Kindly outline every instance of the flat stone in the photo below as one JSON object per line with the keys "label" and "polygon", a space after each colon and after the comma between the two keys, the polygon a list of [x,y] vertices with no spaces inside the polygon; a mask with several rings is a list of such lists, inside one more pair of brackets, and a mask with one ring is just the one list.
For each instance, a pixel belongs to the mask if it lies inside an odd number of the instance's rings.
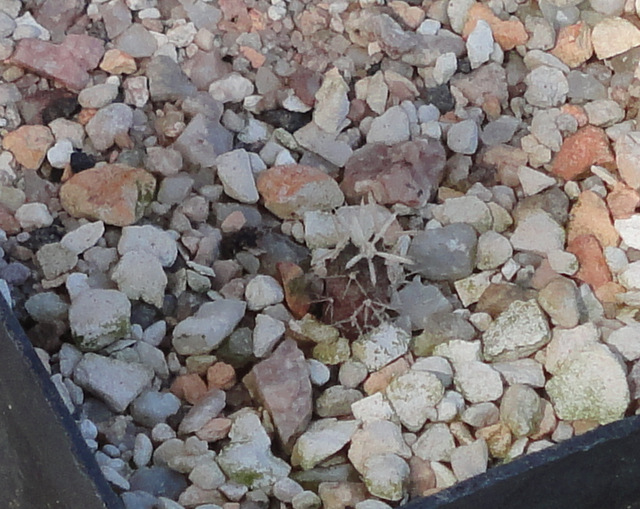
{"label": "flat stone", "polygon": [[484,126],[480,135],[483,144],[491,146],[509,142],[520,125],[520,121],[514,117],[507,115],[503,115],[489,122]]}
{"label": "flat stone", "polygon": [[602,20],[594,26],[591,35],[594,49],[597,57],[602,60],[625,52],[632,48],[640,45],[640,31],[631,22],[619,17],[610,17]]}
{"label": "flat stone", "polygon": [[410,137],[409,120],[408,116],[401,106],[393,106],[386,111],[381,116],[374,119],[367,134],[367,143],[383,143],[389,145],[393,145],[403,142],[408,141]]}
{"label": "flat stone", "polygon": [[[67,318],[69,305],[57,294],[53,292],[43,292],[32,295],[25,302],[25,308],[31,318],[38,322],[49,323],[58,320]],[[69,358],[75,354],[82,356],[76,349],[68,345],[71,352]],[[68,372],[63,376],[70,376]]]}
{"label": "flat stone", "polygon": [[393,379],[385,390],[385,394],[391,404],[404,427],[413,432],[419,431],[425,423],[444,393],[444,387],[438,378],[429,372],[412,370]]}
{"label": "flat stone", "polygon": [[143,251],[152,255],[158,259],[164,268],[172,266],[176,259],[178,253],[176,240],[166,231],[152,225],[143,225],[141,226],[127,226],[123,228],[117,247],[119,255],[124,255],[129,252],[136,251]]}
{"label": "flat stone", "polygon": [[525,194],[528,196],[534,195],[556,184],[556,180],[552,177],[548,176],[541,172],[525,166],[520,166],[518,169],[518,178]]}
{"label": "flat stone", "polygon": [[432,229],[416,234],[411,244],[407,255],[415,261],[412,268],[431,280],[439,281],[444,280],[454,281],[470,275],[474,268],[477,242],[477,234],[471,226],[461,223],[457,223],[440,228]]}
{"label": "flat stone", "polygon": [[196,93],[197,89],[175,61],[167,56],[159,55],[152,58],[147,65],[147,70],[146,75],[149,81],[149,92],[152,101],[174,101],[186,98]]}
{"label": "flat stone", "polygon": [[257,415],[251,409],[243,409],[232,417],[233,423],[229,433],[230,443],[222,449],[217,458],[219,466],[232,481],[246,486],[251,489],[262,489],[270,487],[280,479],[287,477],[291,468],[286,462],[274,456],[270,451],[271,441]]}
{"label": "flat stone", "polygon": [[619,242],[620,237],[611,220],[608,208],[603,199],[598,195],[592,191],[583,191],[580,195],[576,203],[571,210],[570,219],[567,229],[567,238],[568,242],[572,242],[575,238],[581,235],[592,235],[597,238],[603,248],[609,246],[616,246]]}
{"label": "flat stone", "polygon": [[390,205],[401,203],[413,207],[422,207],[434,197],[444,173],[446,157],[445,151],[440,141],[421,139],[388,147],[384,143],[368,144],[355,151],[346,163],[341,188],[349,200],[358,200],[371,192],[378,203]]}
{"label": "flat stone", "polygon": [[323,417],[332,417],[347,416],[352,414],[352,405],[363,398],[363,394],[359,390],[351,388],[347,388],[341,385],[334,385],[326,389],[315,401],[315,411],[318,416]]}
{"label": "flat stone", "polygon": [[217,174],[223,185],[225,194],[243,203],[257,203],[259,196],[255,183],[254,175],[251,166],[249,155],[244,149],[238,149],[219,155],[216,159]]}
{"label": "flat stone", "polygon": [[426,318],[424,330],[420,335],[414,337],[411,344],[411,348],[415,355],[420,356],[430,356],[436,346],[454,339],[471,340],[475,336],[476,332],[473,326],[466,320],[459,315],[448,312],[438,312],[430,315]]}
{"label": "flat stone", "polygon": [[155,189],[155,180],[151,174],[142,169],[116,164],[110,164],[86,170],[76,174],[62,185],[60,192],[60,198],[63,208],[74,217],[83,217],[94,220],[100,220],[109,225],[122,226],[130,225],[140,219],[147,204],[152,200]]}
{"label": "flat stone", "polygon": [[488,361],[508,361],[526,357],[537,351],[549,342],[551,338],[548,324],[541,310],[534,300],[530,300],[525,302],[517,300],[510,305],[506,310],[498,316],[483,335],[483,354]]}
{"label": "flat stone", "polygon": [[110,83],[104,83],[88,87],[82,90],[78,96],[78,103],[84,108],[92,108],[99,109],[104,107],[114,101],[118,93],[118,86]]}
{"label": "flat stone", "polygon": [[45,126],[37,125],[25,125],[5,135],[2,141],[3,148],[11,152],[18,163],[28,169],[37,170],[43,162],[47,152],[54,142],[54,138],[49,128]]}
{"label": "flat stone", "polygon": [[560,419],[571,420],[583,419],[596,421],[601,424],[605,424],[621,419],[624,415],[630,402],[629,388],[624,370],[619,362],[605,346],[595,344],[591,347],[569,357],[546,385],[546,390],[557,414]]}
{"label": "flat stone", "polygon": [[342,449],[348,443],[358,427],[358,422],[354,420],[339,421],[333,418],[317,420],[299,437],[294,446],[291,459],[293,466],[299,466],[304,470],[309,470]]}
{"label": "flat stone", "polygon": [[164,292],[168,281],[158,258],[146,251],[129,251],[123,255],[113,271],[111,278],[117,285],[119,290],[133,300],[141,300],[161,309],[164,299]]}
{"label": "flat stone", "polygon": [[78,347],[83,350],[98,350],[128,335],[130,330],[130,323],[131,305],[127,297],[122,293],[116,290],[91,289],[80,293],[77,297],[73,298],[69,311],[69,321],[72,335]]}
{"label": "flat stone", "polygon": [[409,334],[402,329],[387,323],[383,324],[361,337],[352,344],[352,351],[355,358],[366,365],[370,372],[378,370],[407,352],[411,338]]}
{"label": "flat stone", "polygon": [[349,87],[340,74],[337,68],[334,67],[325,73],[322,83],[315,95],[316,100],[313,115],[313,120],[320,128],[329,133],[338,133],[350,122],[346,120],[349,110],[350,102],[347,96]]}
{"label": "flat stone", "polygon": [[301,217],[305,212],[315,210],[331,210],[343,204],[344,196],[335,180],[319,169],[309,166],[293,165],[276,166],[260,173],[257,182],[257,188],[264,201],[265,207],[277,216],[283,219]]}
{"label": "flat stone", "polygon": [[102,400],[115,412],[123,412],[129,405],[144,389],[150,385],[153,378],[153,371],[143,365],[135,363],[130,363],[92,353],[86,353],[74,369],[74,381],[80,386],[95,395]]}
{"label": "flat stone", "polygon": [[543,210],[533,211],[520,221],[510,239],[511,244],[515,250],[524,251],[529,251],[545,255],[549,252],[563,249],[565,240],[565,231],[552,217],[552,216]]}
{"label": "flat stone", "polygon": [[189,316],[177,324],[173,331],[172,343],[177,352],[182,355],[192,355],[207,354],[221,343],[227,336],[231,334],[244,315],[247,304],[243,301],[228,299],[221,299],[216,301],[203,303],[193,317]]}
{"label": "flat stone", "polygon": [[297,438],[305,430],[310,422],[313,408],[312,397],[312,388],[309,376],[309,370],[303,354],[297,346],[294,340],[288,339],[281,343],[270,357],[255,365],[249,375],[245,377],[244,382],[256,396],[269,412],[274,423],[279,437],[284,447],[290,449]]}

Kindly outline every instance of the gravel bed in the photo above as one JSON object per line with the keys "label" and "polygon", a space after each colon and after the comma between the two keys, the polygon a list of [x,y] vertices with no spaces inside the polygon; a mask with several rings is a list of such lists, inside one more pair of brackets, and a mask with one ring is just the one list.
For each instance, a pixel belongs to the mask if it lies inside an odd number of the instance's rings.
{"label": "gravel bed", "polygon": [[12,305],[106,477],[129,509],[264,509],[268,507],[385,509],[434,493],[522,455],[537,451],[636,412],[640,372],[640,137],[636,124],[640,94],[640,3],[636,0],[334,0],[326,2],[291,0],[0,0],[0,246],[0,291]]}

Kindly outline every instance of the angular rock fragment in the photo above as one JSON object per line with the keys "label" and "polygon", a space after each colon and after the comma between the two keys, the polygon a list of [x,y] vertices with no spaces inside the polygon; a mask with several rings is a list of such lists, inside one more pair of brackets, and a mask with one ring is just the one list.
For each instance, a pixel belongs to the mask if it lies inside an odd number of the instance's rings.
{"label": "angular rock fragment", "polygon": [[284,340],[270,357],[255,365],[251,372],[245,377],[244,382],[251,391],[269,412],[274,423],[280,439],[285,448],[290,449],[297,438],[307,427],[310,421],[313,408],[311,383],[309,377],[309,370],[303,354],[292,339]]}
{"label": "angular rock fragment", "polygon": [[111,164],[90,169],[74,175],[71,179],[64,183],[60,190],[60,198],[63,208],[74,217],[83,217],[94,220],[101,220],[110,225],[125,226],[132,224],[142,217],[146,205],[150,203],[154,195],[156,182],[154,177],[145,170],[118,164]]}
{"label": "angular rock fragment", "polygon": [[198,113],[193,118],[179,137],[172,147],[179,151],[188,162],[199,165],[203,167],[212,167],[215,163],[216,157],[232,149],[233,135],[216,120],[206,117],[203,113]]}

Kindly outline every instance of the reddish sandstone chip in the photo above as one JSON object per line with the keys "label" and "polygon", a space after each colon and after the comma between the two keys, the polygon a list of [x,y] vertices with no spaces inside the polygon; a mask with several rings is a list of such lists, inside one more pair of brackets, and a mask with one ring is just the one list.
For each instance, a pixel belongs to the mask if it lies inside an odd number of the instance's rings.
{"label": "reddish sandstone chip", "polygon": [[276,266],[281,279],[287,305],[296,319],[300,319],[307,314],[311,304],[311,300],[307,292],[307,286],[303,271],[299,266],[292,262],[285,261],[277,263]]}
{"label": "reddish sandstone chip", "polygon": [[595,289],[612,281],[612,277],[604,256],[602,249],[597,239],[592,235],[582,235],[575,238],[568,243],[567,250],[576,256],[581,267],[574,277],[590,285]]}
{"label": "reddish sandstone chip", "polygon": [[551,172],[567,180],[573,180],[582,176],[595,164],[600,165],[613,162],[614,158],[607,135],[603,129],[588,125],[565,139],[560,150],[552,162]]}

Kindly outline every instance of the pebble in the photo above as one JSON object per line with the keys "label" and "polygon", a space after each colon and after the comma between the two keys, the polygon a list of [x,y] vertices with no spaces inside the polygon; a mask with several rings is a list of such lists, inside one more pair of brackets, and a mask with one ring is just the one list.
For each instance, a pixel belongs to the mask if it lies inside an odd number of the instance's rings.
{"label": "pebble", "polygon": [[543,409],[541,400],[535,390],[526,385],[518,384],[509,386],[503,396],[500,406],[500,418],[503,423],[507,425],[515,437],[530,436],[538,431],[543,414]]}
{"label": "pebble", "polygon": [[569,357],[546,385],[546,390],[559,418],[566,420],[584,419],[597,421],[602,425],[619,419],[623,417],[630,402],[629,388],[624,371],[619,362],[605,346],[594,344],[593,346]]}
{"label": "pebble", "polygon": [[207,354],[221,343],[227,336],[231,334],[244,315],[246,307],[245,301],[226,299],[222,299],[202,304],[194,316],[190,316],[179,322],[173,330],[172,343],[177,352],[182,355],[192,355]]}
{"label": "pebble", "polygon": [[478,403],[498,400],[503,395],[503,384],[499,373],[489,365],[475,360],[471,360],[464,362],[454,362],[454,384],[456,388],[464,397],[468,401],[472,403]]}
{"label": "pebble", "polygon": [[384,323],[370,332],[361,337],[352,344],[352,352],[355,359],[366,365],[370,372],[378,370],[407,352],[410,339],[410,335],[403,330],[390,324]]}
{"label": "pebble", "polygon": [[115,48],[113,48],[106,51],[100,64],[99,67],[106,72],[113,75],[126,74],[132,74],[136,72],[137,66],[134,57],[125,52]]}
{"label": "pebble", "polygon": [[566,77],[561,70],[543,65],[534,69],[526,76],[525,81],[527,85],[527,89],[524,95],[525,99],[532,105],[542,108],[547,108],[557,106],[564,102],[569,91],[569,85]]}
{"label": "pebble", "polygon": [[174,394],[167,392],[159,392],[151,390],[142,392],[132,403],[130,409],[133,419],[138,423],[153,430],[158,424],[165,423],[168,418],[177,413],[180,408],[181,404],[180,400]]}
{"label": "pebble", "polygon": [[467,53],[472,69],[476,69],[489,60],[494,49],[494,40],[492,30],[489,24],[485,20],[479,19],[474,28],[469,35],[466,42]]}
{"label": "pebble", "polygon": [[518,223],[518,224],[510,239],[510,241],[514,249],[520,251],[529,251],[545,255],[550,252],[563,249],[565,241],[565,231],[552,217],[552,216],[543,210],[534,210]]}
{"label": "pebble", "polygon": [[76,266],[78,259],[76,254],[68,250],[59,242],[46,244],[39,249],[36,254],[36,259],[46,279],[54,279],[63,274],[71,270]]}
{"label": "pebble", "polygon": [[18,163],[25,167],[26,169],[37,170],[45,159],[48,150],[54,143],[54,138],[49,128],[41,125],[25,125],[5,135],[2,141],[3,148],[11,152]]}
{"label": "pebble", "polygon": [[33,202],[35,203],[26,203],[18,207],[15,213],[15,218],[23,230],[31,230],[51,226],[54,219],[50,213],[47,206],[43,203]]}
{"label": "pebble", "polygon": [[451,458],[451,454],[455,448],[455,443],[454,438],[446,424],[442,423],[434,423],[426,426],[424,431],[420,434],[417,440],[411,447],[414,454],[423,460],[428,461],[440,461],[449,462]]}
{"label": "pebble", "polygon": [[70,162],[71,154],[75,151],[71,141],[67,139],[63,139],[56,142],[47,152],[47,159],[53,168],[63,169]]}
{"label": "pebble", "polygon": [[624,120],[625,114],[624,109],[615,101],[608,99],[604,99],[602,100],[593,101],[584,105],[584,108],[589,120],[589,124],[601,127],[609,127]]}
{"label": "pebble", "polygon": [[551,340],[550,331],[547,321],[538,305],[532,300],[524,302],[517,300],[508,306],[508,308],[495,319],[483,335],[483,352],[486,359],[492,361],[507,361],[527,357],[541,348]]}
{"label": "pebble", "polygon": [[640,45],[640,31],[631,22],[619,17],[606,18],[596,24],[593,28],[591,36],[594,49],[598,59],[610,58],[625,52],[632,48]]}
{"label": "pebble", "polygon": [[129,405],[151,382],[153,378],[153,371],[139,364],[126,362],[116,359],[106,357],[92,353],[86,353],[74,369],[74,381],[83,388],[95,395],[102,400],[115,412],[123,412]]}
{"label": "pebble", "polygon": [[243,149],[239,149],[219,155],[216,159],[217,174],[223,185],[225,194],[243,203],[256,203],[260,197],[257,190],[248,153]]}
{"label": "pebble", "polygon": [[337,68],[334,67],[325,73],[322,83],[315,95],[315,106],[313,114],[313,120],[315,124],[327,133],[337,133],[344,129],[349,122],[346,118],[349,111],[350,102],[347,96],[349,87],[340,74]]}
{"label": "pebble", "polygon": [[152,175],[142,169],[116,164],[111,164],[90,169],[76,174],[62,185],[60,192],[60,200],[63,207],[72,217],[83,217],[94,220],[100,220],[109,225],[124,226],[130,225],[140,219],[146,206],[152,199],[156,183]]}
{"label": "pebble", "polygon": [[471,226],[461,223],[454,224],[418,233],[413,239],[407,255],[416,261],[412,268],[431,280],[439,281],[446,280],[454,281],[465,277],[471,274],[474,268],[477,242],[477,234]]}
{"label": "pebble", "polygon": [[494,231],[490,230],[482,233],[478,239],[477,248],[476,265],[479,270],[488,270],[498,268],[511,258],[513,251],[512,245],[508,239],[502,235]]}
{"label": "pebble", "polygon": [[344,141],[337,139],[335,135],[325,132],[313,122],[309,122],[303,127],[295,131],[294,136],[295,141],[302,147],[316,154],[330,162],[331,164],[342,167],[352,154],[353,151],[350,145]]}
{"label": "pebble", "polygon": [[636,131],[631,131],[617,139],[615,142],[615,156],[619,174],[630,187],[637,188],[640,186],[640,173],[637,168],[637,165],[640,160],[640,133]]}
{"label": "pebble", "polygon": [[302,217],[305,212],[316,210],[326,211],[341,206],[344,200],[344,196],[335,180],[319,169],[310,166],[300,165],[286,165],[284,166],[276,166],[260,173],[257,180],[257,187],[266,208],[281,219],[289,219]]}
{"label": "pebble", "polygon": [[59,243],[69,251],[77,255],[81,254],[95,245],[104,233],[105,230],[103,221],[97,221],[80,225],[79,227],[65,234]]}
{"label": "pebble", "polygon": [[562,327],[571,328],[577,326],[580,320],[581,312],[581,302],[578,288],[572,280],[562,277],[556,277],[540,290],[538,297],[538,302],[540,306],[550,317],[553,323]]}
{"label": "pebble", "polygon": [[220,80],[213,81],[208,90],[210,95],[215,99],[223,103],[232,102],[242,102],[247,97],[254,93],[254,86],[252,82],[238,73],[231,73]]}
{"label": "pebble", "polygon": [[451,467],[458,481],[465,480],[485,472],[487,468],[488,460],[488,449],[487,444],[484,439],[479,439],[468,445],[463,445],[455,449],[451,455]]}
{"label": "pebble", "polygon": [[342,449],[348,443],[358,427],[358,422],[354,420],[339,421],[333,418],[317,420],[298,438],[293,448],[291,461],[293,466],[299,466],[304,470],[309,470]]}
{"label": "pebble", "polygon": [[248,308],[253,311],[260,310],[272,305],[282,302],[284,298],[284,293],[282,288],[278,282],[273,277],[265,275],[259,275],[251,279],[247,285],[245,291],[245,296]]}
{"label": "pebble", "polygon": [[447,132],[447,146],[454,152],[468,155],[473,154],[476,152],[478,144],[479,132],[477,124],[472,120],[464,120],[452,125]]}
{"label": "pebble", "polygon": [[69,321],[72,334],[80,350],[98,350],[126,336],[130,329],[130,321],[131,305],[126,295],[116,290],[98,289],[88,289],[73,297],[69,311]]}
{"label": "pebble", "polygon": [[452,311],[452,305],[444,296],[440,290],[435,285],[425,285],[421,283],[419,277],[416,277],[395,294],[392,302],[396,310],[404,316],[408,316],[411,321],[412,330],[423,330],[426,326],[428,317],[435,313]]}
{"label": "pebble", "polygon": [[288,449],[292,446],[295,440],[307,427],[311,419],[313,406],[312,399],[312,388],[309,376],[309,370],[303,354],[292,339],[287,339],[279,345],[271,356],[255,365],[245,380],[245,384],[253,391],[264,406],[269,412],[281,441]]}
{"label": "pebble", "polygon": [[434,414],[434,408],[443,396],[444,392],[444,387],[438,378],[430,372],[413,370],[393,379],[385,390],[385,394],[390,403],[404,427],[413,432],[420,430],[427,420],[429,416]]}
{"label": "pebble", "polygon": [[134,446],[133,457],[133,461],[137,468],[145,467],[150,461],[152,456],[153,446],[151,441],[148,436],[143,433],[139,433],[136,437]]}
{"label": "pebble", "polygon": [[523,384],[536,388],[540,388],[544,386],[545,378],[541,364],[537,360],[525,358],[512,361],[502,362],[495,362],[492,365],[504,378],[508,385]]}
{"label": "pebble", "polygon": [[336,417],[346,415],[352,414],[352,405],[363,398],[362,394],[359,390],[345,387],[340,385],[335,385],[328,388],[316,399],[315,406],[315,412],[321,417]]}
{"label": "pebble", "polygon": [[219,155],[229,151],[233,148],[232,145],[233,137],[232,133],[222,126],[217,119],[210,118],[199,112],[193,117],[184,130],[173,144],[173,148],[179,151],[187,162],[205,167],[210,167]]}
{"label": "pebble", "polygon": [[348,199],[357,200],[365,197],[369,192],[373,193],[378,203],[391,205],[399,202],[411,207],[422,207],[434,196],[444,173],[446,156],[444,147],[439,141],[421,139],[392,146],[379,143],[366,145],[355,151],[346,163],[341,188]]}
{"label": "pebble", "polygon": [[367,135],[367,143],[383,143],[389,145],[394,145],[409,140],[410,136],[410,128],[409,119],[404,109],[400,106],[393,106],[383,114],[372,121],[371,126]]}
{"label": "pebble", "polygon": [[125,226],[121,231],[121,235],[117,245],[118,253],[123,256],[130,252],[138,252],[143,251],[157,258],[163,267],[169,267],[173,265],[177,257],[177,243],[173,236],[167,232],[153,225],[143,225],[141,226]]}
{"label": "pebble", "polygon": [[24,305],[26,310],[34,321],[48,323],[66,318],[69,306],[58,294],[51,292],[44,292],[33,295],[27,299]]}
{"label": "pebble", "polygon": [[358,472],[362,473],[365,469],[366,462],[369,458],[389,454],[393,454],[403,458],[408,459],[411,455],[411,451],[402,436],[400,425],[387,420],[376,420],[371,422],[365,422],[360,429],[355,432],[351,438],[351,444],[348,450],[348,457],[351,462]]}
{"label": "pebble", "polygon": [[255,323],[255,327],[253,333],[253,354],[258,358],[264,358],[270,354],[274,347],[284,334],[286,328],[283,322],[265,314],[260,313],[256,316]]}
{"label": "pebble", "polygon": [[204,425],[212,419],[217,417],[224,408],[226,404],[226,393],[216,388],[212,388],[197,400],[182,420],[177,431],[182,434],[187,434],[196,432],[201,429]]}
{"label": "pebble", "polygon": [[288,476],[291,468],[286,462],[274,456],[270,450],[271,442],[269,437],[258,417],[253,411],[247,409],[238,412],[232,417],[233,423],[229,435],[230,443],[222,449],[218,455],[218,464],[225,474],[232,480],[245,485],[252,489],[268,488],[280,479]]}
{"label": "pebble", "polygon": [[116,99],[118,92],[118,86],[111,83],[104,83],[102,84],[96,85],[83,89],[78,95],[78,103],[84,108],[91,108],[100,109],[110,104]]}
{"label": "pebble", "polygon": [[525,166],[520,166],[518,169],[518,178],[522,187],[523,191],[527,196],[531,196],[537,194],[546,189],[556,184],[555,179],[541,172]]}
{"label": "pebble", "polygon": [[402,458],[395,454],[384,454],[369,457],[365,462],[362,474],[363,480],[369,492],[373,495],[389,501],[398,501],[402,499],[405,494],[405,487],[408,480],[410,471],[407,462]]}
{"label": "pebble", "polygon": [[160,262],[154,255],[144,251],[128,251],[123,255],[113,271],[111,278],[117,285],[119,290],[125,294],[129,299],[136,300],[140,299],[159,308],[163,306],[164,293],[168,280]]}
{"label": "pebble", "polygon": [[493,221],[492,215],[488,206],[476,196],[470,195],[456,198],[447,198],[442,205],[432,209],[434,218],[444,225],[455,223],[465,223],[474,227],[479,233],[483,233],[491,229]]}

